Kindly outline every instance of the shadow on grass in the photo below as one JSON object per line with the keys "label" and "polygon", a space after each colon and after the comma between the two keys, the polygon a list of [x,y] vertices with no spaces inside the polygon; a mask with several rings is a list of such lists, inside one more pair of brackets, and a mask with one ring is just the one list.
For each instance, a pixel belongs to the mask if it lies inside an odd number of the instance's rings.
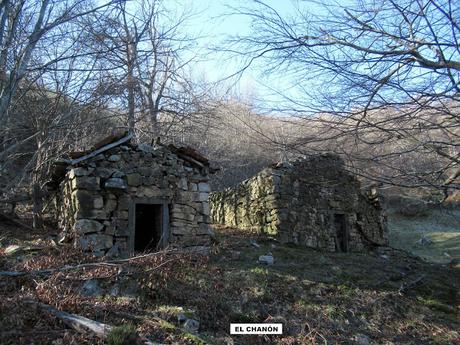
{"label": "shadow on grass", "polygon": [[[259,249],[252,246],[249,241],[250,235],[223,235],[216,253],[205,267],[183,267],[176,279],[171,277],[166,287],[160,285],[149,292],[152,301],[186,307],[197,311],[204,332],[227,335],[230,322],[249,322],[278,321],[285,325],[285,337],[292,337],[296,342],[306,341],[304,337],[315,334],[320,342],[322,336],[330,342],[348,342],[358,333],[366,334],[372,339],[383,339],[399,342],[423,340],[417,343],[451,343],[460,340],[457,330],[460,326],[458,319],[458,291],[460,287],[460,279],[452,269],[423,262],[407,255],[395,256],[385,259],[376,255],[359,253],[327,253],[294,246],[286,246],[258,237]],[[258,256],[271,252],[275,258],[275,264],[271,266],[260,265],[257,261]],[[239,338],[236,344],[254,344],[263,343],[258,337]],[[421,284],[408,289],[407,294],[401,294],[399,290],[402,284],[409,285],[422,276]],[[439,335],[439,329],[444,330],[443,335]],[[273,338],[271,342],[276,343],[278,338]]]}

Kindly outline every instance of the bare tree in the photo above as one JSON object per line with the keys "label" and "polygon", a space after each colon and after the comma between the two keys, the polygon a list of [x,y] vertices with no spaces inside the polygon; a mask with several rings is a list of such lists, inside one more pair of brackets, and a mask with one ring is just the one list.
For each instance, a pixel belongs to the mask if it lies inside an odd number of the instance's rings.
{"label": "bare tree", "polygon": [[81,0],[67,1],[58,1],[46,0],[38,1],[16,0],[3,0],[0,4],[0,72],[1,76],[0,87],[0,125],[6,125],[8,118],[8,110],[20,83],[31,69],[37,70],[52,62],[41,59],[33,59],[33,53],[40,41],[60,26],[78,18],[105,8],[116,1],[91,6],[87,6],[90,2]]}
{"label": "bare tree", "polygon": [[[193,41],[184,39],[180,30],[188,14],[177,16],[168,12],[162,1],[143,1],[128,6],[125,1],[46,0],[40,1],[8,0],[0,2],[0,76],[0,106],[5,110],[0,112],[0,136],[2,146],[0,150],[0,202],[19,189],[26,190],[32,196],[34,226],[40,226],[43,195],[51,163],[65,152],[84,147],[88,136],[103,133],[106,129],[120,125],[147,137],[160,134],[160,113],[168,120],[167,128],[185,116],[192,113],[197,103],[193,85],[187,77],[186,71],[190,58],[184,60],[181,54]],[[93,126],[96,121],[107,126]]]}
{"label": "bare tree", "polygon": [[[242,71],[254,64],[265,67],[265,71],[272,78],[280,73],[285,81],[275,92],[284,100],[283,105],[272,108],[278,111],[286,111],[295,117],[306,119],[308,126],[317,130],[312,136],[299,137],[291,148],[301,153],[321,142],[337,142],[335,149],[348,156],[360,172],[372,179],[405,186],[430,186],[443,189],[460,187],[460,45],[460,3],[449,0],[356,1],[349,5],[342,5],[338,2],[324,4],[313,1],[300,2],[292,17],[284,16],[266,3],[255,0],[247,7],[235,11],[251,18],[253,30],[249,36],[233,38],[231,52],[238,51],[245,64]],[[405,165],[417,155],[435,157],[432,164],[409,168]],[[309,6],[321,9],[315,14],[308,11]]]}
{"label": "bare tree", "polygon": [[126,108],[127,127],[132,131],[136,130],[139,135],[143,132],[155,136],[163,134],[159,127],[159,117],[160,113],[167,114],[168,118],[185,116],[184,110],[191,107],[192,103],[191,98],[192,83],[187,76],[186,69],[192,58],[184,58],[188,48],[194,41],[181,32],[181,28],[190,16],[185,11],[177,16],[169,12],[164,2],[159,0],[138,2],[135,10],[124,3],[119,5],[114,13],[92,29],[94,43],[104,47],[110,52],[102,58],[100,63],[110,67],[102,74],[100,93],[106,97],[108,102],[119,108]]}
{"label": "bare tree", "polygon": [[[69,135],[78,121],[78,115],[85,106],[83,91],[89,80],[94,66],[82,62],[94,53],[83,48],[82,41],[83,31],[76,30],[78,20],[91,14],[99,16],[119,1],[95,2],[79,0],[59,1],[46,0],[38,1],[16,0],[7,0],[0,3],[0,135],[1,139],[0,158],[0,190],[3,197],[14,189],[30,183],[34,205],[34,226],[39,226],[41,207],[41,197],[50,162],[59,154],[69,141]],[[75,76],[77,71],[81,78]]]}

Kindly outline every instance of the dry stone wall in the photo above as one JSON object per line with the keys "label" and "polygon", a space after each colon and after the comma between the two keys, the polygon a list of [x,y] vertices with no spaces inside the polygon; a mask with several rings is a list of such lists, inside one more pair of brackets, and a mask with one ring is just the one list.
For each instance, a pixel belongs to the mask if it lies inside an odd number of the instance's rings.
{"label": "dry stone wall", "polygon": [[208,197],[210,192],[207,170],[196,166],[180,158],[167,147],[142,145],[137,146],[126,145],[116,147],[74,166],[70,166],[60,186],[56,204],[58,209],[57,215],[60,227],[74,241],[75,245],[86,251],[91,251],[97,255],[108,254],[112,256],[127,255],[133,251],[134,230],[129,217],[133,217],[133,206],[136,202],[159,203],[167,205],[169,222],[167,245],[175,246],[201,248],[208,245],[210,240],[209,211]]}
{"label": "dry stone wall", "polygon": [[351,251],[360,251],[370,244],[388,244],[386,220],[377,195],[365,195],[361,193],[360,184],[356,177],[345,170],[342,160],[338,156],[327,154],[325,155],[313,155],[295,162],[279,164],[275,167],[265,169],[257,175],[232,188],[212,193],[210,197],[211,209],[211,218],[213,222],[243,229],[277,236],[282,242],[292,242],[310,247],[321,248],[332,251],[337,250],[337,227],[342,223],[347,232],[347,249]]}

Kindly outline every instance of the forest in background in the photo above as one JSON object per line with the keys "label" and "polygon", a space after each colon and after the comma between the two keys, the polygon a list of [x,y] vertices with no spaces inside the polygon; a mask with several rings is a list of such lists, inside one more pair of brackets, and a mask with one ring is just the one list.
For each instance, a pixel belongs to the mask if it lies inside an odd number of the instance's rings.
{"label": "forest in background", "polygon": [[[207,33],[193,34],[195,20],[208,21],[209,12],[195,12],[170,0],[0,0],[0,344],[284,344],[459,344],[460,258],[460,2],[451,0],[379,0],[321,1],[231,0],[223,17],[234,27],[247,23],[249,30],[213,41]],[[72,152],[88,149],[109,134],[130,131],[137,143],[160,143],[194,147],[221,170],[211,176],[211,188],[216,191],[236,184],[274,162],[294,160],[310,154],[332,152],[342,157],[348,170],[359,176],[363,187],[379,188],[385,195],[389,246],[378,246],[365,252],[328,252],[280,241],[272,236],[214,224],[208,255],[168,248],[111,260],[108,255],[97,257],[60,241],[60,228],[46,218],[50,199],[47,187],[53,163]],[[230,335],[229,325],[238,322],[282,322],[283,335]],[[202,60],[216,59],[224,76],[218,81],[209,79]],[[240,91],[246,75],[256,76],[257,86]],[[198,43],[208,39],[206,49]],[[270,256],[271,264],[260,262]]]}
{"label": "forest in background", "polygon": [[302,90],[293,95],[277,91],[280,101],[276,104],[232,91],[229,80],[218,83],[198,80],[192,72],[199,58],[190,54],[196,39],[187,33],[187,22],[192,14],[184,7],[181,12],[171,10],[165,1],[138,1],[135,6],[126,1],[48,0],[39,1],[3,0],[0,5],[0,201],[31,199],[36,218],[40,218],[51,164],[66,153],[87,148],[106,135],[119,130],[130,130],[139,142],[151,143],[159,136],[163,142],[195,147],[222,170],[213,176],[212,185],[215,190],[231,186],[252,175],[273,162],[294,159],[311,153],[334,152],[343,157],[349,169],[362,177],[365,185],[374,184],[386,190],[411,191],[434,202],[454,200],[459,188],[460,163],[459,58],[459,6],[452,1],[384,1],[380,4],[369,2],[346,5],[325,4],[321,16],[299,11],[297,17],[285,17],[263,1],[255,1],[234,11],[251,19],[253,31],[242,37],[226,37],[215,49],[228,52],[241,62],[236,78],[254,65],[261,66],[261,80],[268,75]]}

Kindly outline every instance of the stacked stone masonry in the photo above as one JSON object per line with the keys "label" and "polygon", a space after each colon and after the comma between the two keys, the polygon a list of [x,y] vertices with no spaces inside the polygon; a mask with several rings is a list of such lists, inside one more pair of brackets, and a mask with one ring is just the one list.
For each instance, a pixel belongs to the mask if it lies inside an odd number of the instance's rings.
{"label": "stacked stone masonry", "polygon": [[82,162],[68,166],[64,177],[60,183],[56,200],[57,216],[60,227],[76,246],[86,251],[90,251],[97,255],[126,256],[134,251],[134,235],[133,220],[134,205],[139,202],[165,205],[167,212],[166,217],[168,221],[166,238],[162,238],[163,246],[205,248],[209,245],[211,230],[209,224],[210,209],[208,199],[210,190],[208,182],[208,168],[190,163],[193,159],[183,159],[166,146],[132,145],[128,143],[110,149]]}
{"label": "stacked stone masonry", "polygon": [[218,192],[212,192],[210,198],[212,222],[255,232],[276,236],[280,241],[333,251],[343,251],[338,242],[338,226],[346,230],[346,251],[361,251],[372,245],[388,245],[388,235],[385,214],[381,208],[378,196],[375,190],[362,194],[358,178],[345,170],[343,162],[338,156],[329,154],[311,156],[291,163],[281,163],[274,167],[265,169],[255,176],[234,187]]}

